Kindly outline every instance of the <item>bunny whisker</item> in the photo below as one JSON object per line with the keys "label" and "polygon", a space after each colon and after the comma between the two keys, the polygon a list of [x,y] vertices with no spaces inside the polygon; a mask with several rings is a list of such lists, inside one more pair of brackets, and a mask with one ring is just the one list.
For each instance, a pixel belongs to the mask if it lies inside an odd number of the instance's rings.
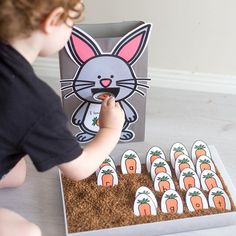
{"label": "bunny whisker", "polygon": [[149,86],[144,84],[138,83],[133,83],[121,82],[117,82],[117,85],[125,84],[126,85],[136,85],[142,87],[149,88]]}
{"label": "bunny whisker", "polygon": [[94,85],[88,83],[86,84],[78,84],[74,85],[75,89],[77,87],[89,86],[93,87]]}
{"label": "bunny whisker", "polygon": [[68,89],[73,88],[73,85],[69,85],[71,86],[66,86],[61,88],[61,91]]}
{"label": "bunny whisker", "polygon": [[89,85],[89,86],[78,89],[75,89],[71,92],[65,95],[64,98],[67,98],[74,94],[76,94],[78,91],[83,90],[94,86]]}
{"label": "bunny whisker", "polygon": [[137,86],[142,87],[149,88],[149,86],[144,84],[137,83]]}
{"label": "bunny whisker", "polygon": [[134,89],[133,87],[129,87],[128,85],[123,84],[119,84],[120,87],[123,87],[131,90],[135,89],[133,90],[135,91],[142,95],[143,96],[145,96],[145,93],[144,93],[140,90],[136,88]]}
{"label": "bunny whisker", "polygon": [[136,88],[135,91],[136,92],[137,92],[143,96],[145,96],[145,93],[140,90]]}
{"label": "bunny whisker", "polygon": [[83,82],[81,83],[86,83],[90,84],[94,86],[95,84],[95,82],[94,81],[82,80],[77,80],[74,82],[78,83]]}
{"label": "bunny whisker", "polygon": [[74,89],[73,91],[69,93],[64,96],[65,99],[69,97],[74,94],[75,94],[75,93]]}
{"label": "bunny whisker", "polygon": [[70,82],[71,83],[75,81],[72,79],[64,79],[59,81],[61,82],[59,83],[69,83]]}
{"label": "bunny whisker", "polygon": [[137,79],[133,78],[129,78],[129,79],[118,80],[117,82],[121,82],[130,81],[138,80],[143,81],[149,81],[152,79],[148,78],[135,78]]}
{"label": "bunny whisker", "polygon": [[[83,87],[79,89],[76,88],[75,90],[76,92],[86,89],[93,87],[93,85],[89,85],[85,87]],[[76,87],[77,87],[77,86],[76,85]]]}
{"label": "bunny whisker", "polygon": [[142,78],[140,77],[135,79],[137,80],[150,81],[152,79],[148,78]]}
{"label": "bunny whisker", "polygon": [[75,85],[71,85],[67,86],[61,88],[62,91],[70,88],[75,88],[73,87],[77,88],[75,87],[89,86],[93,86],[93,85],[86,83],[88,84],[78,84],[74,86]]}
{"label": "bunny whisker", "polygon": [[135,87],[124,84],[117,84],[118,86],[130,89],[131,90],[135,89],[133,88]]}

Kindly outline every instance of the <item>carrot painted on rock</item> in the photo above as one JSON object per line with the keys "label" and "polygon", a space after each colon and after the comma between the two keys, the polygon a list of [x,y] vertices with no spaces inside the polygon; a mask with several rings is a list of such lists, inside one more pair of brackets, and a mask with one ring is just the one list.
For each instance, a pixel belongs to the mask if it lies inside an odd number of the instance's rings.
{"label": "carrot painted on rock", "polygon": [[182,158],[184,159],[178,160],[178,163],[180,163],[179,166],[180,172],[184,170],[185,169],[190,167],[189,162],[190,161],[186,158]]}
{"label": "carrot painted on rock", "polygon": [[177,213],[178,209],[178,201],[176,200],[177,196],[178,195],[171,193],[173,194],[168,195],[167,193],[165,197],[167,198],[166,203],[167,212],[170,213]]}
{"label": "carrot painted on rock", "polygon": [[198,145],[194,145],[196,146],[194,148],[196,149],[195,153],[197,159],[198,158],[201,156],[206,155],[206,151],[205,150],[206,146],[202,144]]}
{"label": "carrot painted on rock", "polygon": [[128,173],[131,174],[135,174],[136,172],[136,166],[137,164],[135,158],[136,156],[133,154],[128,154],[130,155],[125,155],[124,159],[125,158],[126,158],[125,163],[126,168]]}
{"label": "carrot painted on rock", "polygon": [[190,191],[189,195],[192,197],[190,197],[190,201],[192,205],[195,210],[199,210],[203,209],[203,203],[202,198],[198,195],[200,195],[200,192],[196,191],[195,191],[191,193]]}
{"label": "carrot painted on rock", "polygon": [[162,176],[164,177],[158,177],[157,179],[159,182],[158,186],[159,185],[160,192],[164,192],[170,189],[170,184],[168,180],[170,179],[166,176]]}
{"label": "carrot painted on rock", "polygon": [[155,171],[156,176],[158,173],[162,173],[162,172],[166,173],[167,171],[165,167],[166,164],[164,162],[160,162],[158,163],[154,163]]}
{"label": "carrot painted on rock", "polygon": [[211,170],[211,167],[209,163],[210,163],[210,161],[206,159],[202,160],[199,160],[200,164],[201,162],[200,167],[201,171],[207,170]]}
{"label": "carrot painted on rock", "polygon": [[202,178],[205,178],[205,183],[208,189],[210,190],[215,187],[217,187],[217,183],[214,177],[213,178],[214,174],[210,173],[207,174],[202,176],[204,177]]}
{"label": "carrot painted on rock", "polygon": [[143,198],[142,200],[138,200],[138,205],[139,203],[138,209],[141,217],[142,216],[147,216],[151,215],[151,206],[148,204],[149,200],[150,199]]}
{"label": "carrot painted on rock", "polygon": [[184,184],[184,186],[186,190],[187,190],[192,187],[195,187],[195,178],[193,177],[194,175],[194,173],[189,171],[190,172],[184,173],[183,172],[184,180],[183,178]]}
{"label": "carrot painted on rock", "polygon": [[185,153],[183,152],[184,150],[184,148],[182,147],[176,147],[172,150],[175,151],[174,156],[175,159],[177,159],[177,157]]}
{"label": "carrot painted on rock", "polygon": [[151,154],[150,161],[152,165],[153,161],[157,159],[157,158],[161,158],[160,154],[161,156],[162,154],[162,152],[160,151],[151,151],[150,154],[150,156]]}
{"label": "carrot painted on rock", "polygon": [[105,186],[113,186],[113,178],[114,178],[112,174],[113,172],[113,171],[109,169],[107,170],[102,170],[102,175],[103,173],[102,178],[102,185]]}
{"label": "carrot painted on rock", "polygon": [[214,195],[213,200],[214,204],[216,208],[224,210],[225,208],[226,210],[226,204],[224,196],[223,195],[222,197],[223,193],[222,191],[215,191],[217,192],[212,192],[213,197]]}

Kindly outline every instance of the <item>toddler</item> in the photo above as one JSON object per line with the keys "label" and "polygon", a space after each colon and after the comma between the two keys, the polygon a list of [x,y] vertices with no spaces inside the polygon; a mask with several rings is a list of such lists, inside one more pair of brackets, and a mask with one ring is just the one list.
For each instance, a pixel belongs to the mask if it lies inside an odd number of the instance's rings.
{"label": "toddler", "polygon": [[[100,128],[95,138],[82,148],[67,128],[67,120],[62,110],[60,99],[53,90],[36,76],[32,68],[32,64],[38,56],[48,56],[60,50],[65,44],[70,36],[74,20],[83,17],[84,6],[81,0],[0,0],[0,7],[0,188],[20,186],[25,181],[26,169],[24,157],[27,153],[31,159],[37,170],[43,172],[57,165],[65,176],[74,180],[80,180],[90,176],[110,153],[118,142],[124,121],[124,112],[113,97],[106,98],[102,104],[100,114]],[[16,213],[7,209],[0,208],[0,236],[35,236],[42,235],[39,227],[25,219]]]}

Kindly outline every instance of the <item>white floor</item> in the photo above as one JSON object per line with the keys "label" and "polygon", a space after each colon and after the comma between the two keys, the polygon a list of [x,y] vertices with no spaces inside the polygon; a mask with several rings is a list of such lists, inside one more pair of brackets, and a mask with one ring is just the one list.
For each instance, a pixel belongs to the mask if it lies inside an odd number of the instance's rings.
{"label": "white floor", "polygon": [[[224,163],[227,170],[235,185],[236,185],[236,146],[234,143],[236,140],[236,96],[219,94],[195,92],[179,90],[151,88],[148,95],[146,129],[146,141],[142,143],[124,144],[118,145],[112,156],[118,159],[125,149],[131,148],[136,150],[139,155],[144,156],[148,149],[153,145],[157,145],[164,149],[167,154],[171,145],[175,142],[182,142],[190,150],[192,143],[197,139],[201,139],[210,144],[215,145]],[[10,189],[0,190],[0,206],[14,210],[40,226],[45,236],[64,236],[65,234],[61,195],[57,169],[55,168],[45,173],[37,173],[29,160],[28,162],[28,171],[26,183],[20,189]],[[191,232],[191,236],[198,235],[235,235],[236,231],[236,225],[227,227]],[[189,233],[181,233],[180,235],[189,235]]]}

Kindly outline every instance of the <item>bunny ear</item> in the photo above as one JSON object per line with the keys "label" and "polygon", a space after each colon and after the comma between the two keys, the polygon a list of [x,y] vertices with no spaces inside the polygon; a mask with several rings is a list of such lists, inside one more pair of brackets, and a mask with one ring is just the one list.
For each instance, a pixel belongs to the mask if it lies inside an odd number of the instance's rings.
{"label": "bunny ear", "polygon": [[81,65],[91,58],[101,54],[101,50],[100,48],[94,39],[89,35],[80,29],[76,27],[73,27],[72,33],[70,38],[65,48],[67,52],[71,58],[76,64]]}
{"label": "bunny ear", "polygon": [[111,54],[121,57],[131,65],[134,64],[137,60],[142,54],[147,45],[152,24],[144,24],[130,32],[121,39],[114,48]]}

